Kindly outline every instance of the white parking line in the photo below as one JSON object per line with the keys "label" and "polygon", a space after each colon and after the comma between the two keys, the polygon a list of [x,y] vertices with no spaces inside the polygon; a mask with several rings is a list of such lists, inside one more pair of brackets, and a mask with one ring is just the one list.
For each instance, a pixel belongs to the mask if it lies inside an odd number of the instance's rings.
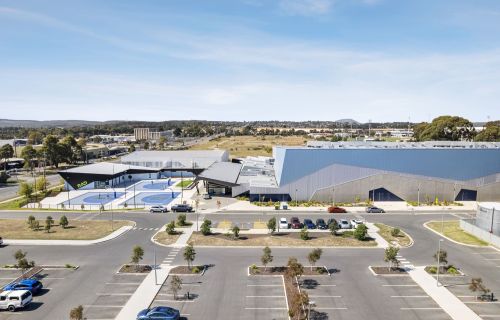
{"label": "white parking line", "polygon": [[280,284],[278,285],[270,284],[247,284],[247,286],[254,287],[281,287],[284,285]]}
{"label": "white parking line", "polygon": [[101,296],[130,296],[133,294],[131,293],[96,293],[96,295]]}
{"label": "white parking line", "polygon": [[410,307],[403,307],[399,309],[402,310],[442,310],[441,308],[437,307],[412,307],[414,308]]}
{"label": "white parking line", "polygon": [[317,308],[319,307],[314,307],[315,310],[346,310],[349,308],[345,307],[321,307]]}
{"label": "white parking line", "polygon": [[287,308],[279,307],[247,307],[244,309],[249,310],[287,310]]}
{"label": "white parking line", "polygon": [[88,308],[123,308],[123,305],[86,305],[83,307]]}
{"label": "white parking line", "polygon": [[310,298],[340,298],[343,296],[335,295],[309,295]]}
{"label": "white parking line", "polygon": [[246,298],[285,298],[285,296],[277,295],[273,296],[246,296]]}
{"label": "white parking line", "polygon": [[386,287],[416,287],[419,285],[415,284],[396,284],[392,285],[386,284],[381,286]]}
{"label": "white parking line", "polygon": [[391,298],[430,298],[429,296],[425,295],[416,295],[412,296],[391,296]]}
{"label": "white parking line", "polygon": [[107,285],[139,285],[143,282],[134,282],[126,283],[122,283],[116,282],[118,283],[104,283]]}
{"label": "white parking line", "polygon": [[500,318],[500,315],[481,315],[483,314],[479,315],[481,318]]}
{"label": "white parking line", "polygon": [[153,301],[158,302],[162,302],[173,303],[177,303],[179,302],[184,303],[184,302],[191,303],[195,301],[191,300],[167,300],[157,299]]}

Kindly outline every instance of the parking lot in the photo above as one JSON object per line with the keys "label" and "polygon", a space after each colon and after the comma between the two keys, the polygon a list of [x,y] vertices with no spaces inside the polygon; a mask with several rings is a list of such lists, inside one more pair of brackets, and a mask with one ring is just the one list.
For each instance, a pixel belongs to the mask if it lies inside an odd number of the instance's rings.
{"label": "parking lot", "polygon": [[301,290],[304,290],[309,295],[310,302],[314,304],[313,310],[311,313],[311,319],[333,319],[342,318],[342,314],[347,314],[348,310],[348,306],[344,296],[342,296],[342,288],[337,286],[336,281],[333,277],[322,275],[316,276],[303,276],[301,282]]}
{"label": "parking lot", "polygon": [[[73,269],[59,268],[54,268],[52,269],[48,268],[41,271],[41,272],[33,277],[41,281],[44,287],[41,292],[34,296],[32,303],[22,310],[14,312],[0,311],[0,319],[19,319],[20,317],[28,319],[32,319],[36,318],[36,310],[40,308],[47,303],[48,298],[51,293],[63,287],[63,282],[66,278],[71,276],[75,272]],[[0,270],[0,287],[3,287],[11,282],[21,275],[18,270]]]}
{"label": "parking lot", "polygon": [[427,295],[424,290],[419,287],[409,276],[378,276],[377,278],[379,281],[380,289],[376,294],[391,300],[391,305],[395,308],[394,312],[399,315],[399,319],[449,320],[451,319],[448,314],[441,309],[432,298]]}
{"label": "parking lot", "polygon": [[115,274],[109,282],[105,284],[103,290],[95,293],[95,299],[93,303],[84,306],[84,317],[88,320],[98,320],[114,319],[147,275],[145,274]]}
{"label": "parking lot", "polygon": [[287,310],[287,305],[283,280],[283,276],[248,276],[245,294],[245,310],[241,315],[241,319],[260,319],[267,320],[288,319]]}

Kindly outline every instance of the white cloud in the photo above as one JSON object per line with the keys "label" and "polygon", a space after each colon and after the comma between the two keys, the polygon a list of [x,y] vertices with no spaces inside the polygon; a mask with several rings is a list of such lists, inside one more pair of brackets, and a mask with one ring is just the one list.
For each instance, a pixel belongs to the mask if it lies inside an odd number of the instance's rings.
{"label": "white cloud", "polygon": [[323,15],[329,13],[333,5],[333,0],[280,0],[279,5],[280,9],[285,13],[291,15],[311,16],[318,15]]}

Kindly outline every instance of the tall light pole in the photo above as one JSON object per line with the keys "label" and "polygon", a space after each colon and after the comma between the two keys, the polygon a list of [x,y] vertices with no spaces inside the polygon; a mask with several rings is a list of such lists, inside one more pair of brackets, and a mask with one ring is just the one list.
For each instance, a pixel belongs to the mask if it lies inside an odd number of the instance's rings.
{"label": "tall light pole", "polygon": [[295,196],[296,208],[298,205],[297,193],[298,189],[296,187],[295,192]]}
{"label": "tall light pole", "polygon": [[436,284],[438,288],[439,286],[439,282],[440,264],[441,246],[441,242],[445,241],[443,239],[439,239],[438,244],[437,264],[437,278]]}
{"label": "tall light pole", "polygon": [[420,204],[420,183],[418,184],[417,197],[417,206],[421,205]]}

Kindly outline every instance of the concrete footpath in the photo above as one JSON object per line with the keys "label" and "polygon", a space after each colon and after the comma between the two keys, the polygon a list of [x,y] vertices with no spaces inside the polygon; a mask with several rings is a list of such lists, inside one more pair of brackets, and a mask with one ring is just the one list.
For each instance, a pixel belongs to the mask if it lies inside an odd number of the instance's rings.
{"label": "concrete footpath", "polygon": [[16,240],[4,239],[4,244],[7,245],[55,245],[78,246],[83,246],[96,244],[108,241],[116,238],[120,236],[134,227],[132,226],[124,226],[119,229],[115,231],[107,236],[99,239],[91,240],[42,240],[30,239],[22,240],[24,239]]}
{"label": "concrete footpath", "polygon": [[416,267],[409,270],[409,274],[414,281],[448,314],[453,320],[481,320],[481,318],[468,307],[445,287],[441,283],[438,287],[436,284],[436,279],[425,271],[423,267]]}
{"label": "concrete footpath", "polygon": [[126,320],[135,319],[138,312],[149,307],[149,306],[154,299],[169,275],[169,273],[173,267],[161,264],[157,267],[155,280],[155,272],[151,271],[146,277],[134,293],[127,302],[115,319],[116,320]]}

